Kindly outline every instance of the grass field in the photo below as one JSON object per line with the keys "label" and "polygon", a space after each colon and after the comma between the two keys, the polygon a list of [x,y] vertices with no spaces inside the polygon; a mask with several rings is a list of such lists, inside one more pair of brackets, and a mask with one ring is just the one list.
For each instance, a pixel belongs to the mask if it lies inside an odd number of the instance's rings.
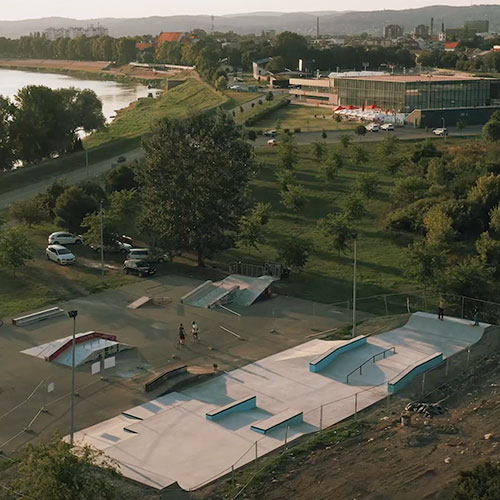
{"label": "grass field", "polygon": [[120,112],[117,117],[107,128],[92,135],[85,142],[86,147],[95,147],[112,141],[137,138],[148,132],[153,124],[159,119],[165,117],[184,117],[195,111],[202,112],[213,110],[227,102],[228,98],[224,94],[216,92],[206,84],[195,80],[187,80],[186,82],[165,93],[161,98],[157,99],[150,98],[141,100]]}
{"label": "grass field", "polygon": [[332,114],[329,110],[322,108],[309,107],[292,104],[288,106],[277,110],[269,116],[258,122],[254,128],[266,129],[287,128],[291,130],[298,127],[303,131],[339,130],[348,130],[353,129],[358,125],[354,122],[346,122],[348,121],[337,122],[332,118]]}
{"label": "grass field", "polygon": [[235,107],[246,103],[260,97],[264,100],[265,94],[256,92],[242,92],[228,90],[223,92],[229,99],[224,105],[224,109],[230,109]]}
{"label": "grass field", "polygon": [[276,261],[278,245],[288,237],[300,236],[311,241],[313,245],[309,260],[304,270],[298,273],[292,273],[291,280],[280,282],[277,286],[279,292],[310,299],[330,303],[349,299],[352,294],[352,252],[339,256],[328,248],[327,243],[317,234],[316,227],[317,220],[329,213],[338,211],[358,175],[364,172],[376,172],[381,185],[376,198],[367,202],[366,206],[368,214],[355,225],[359,232],[358,249],[358,266],[359,296],[366,296],[397,291],[412,285],[404,275],[406,260],[406,248],[409,242],[408,236],[390,234],[383,229],[383,217],[390,210],[389,195],[394,179],[379,166],[375,154],[377,143],[363,145],[371,156],[365,166],[349,165],[344,167],[333,184],[327,184],[319,175],[319,166],[306,145],[299,147],[300,159],[297,171],[298,182],[306,189],[307,201],[305,207],[298,213],[291,212],[281,204],[279,189],[276,179],[278,154],[276,149],[259,148],[256,156],[265,165],[252,186],[255,201],[272,203],[272,218],[266,227],[267,241],[257,249],[242,248],[229,251],[218,259],[218,265],[227,268],[227,263],[239,260],[260,263],[267,261]]}

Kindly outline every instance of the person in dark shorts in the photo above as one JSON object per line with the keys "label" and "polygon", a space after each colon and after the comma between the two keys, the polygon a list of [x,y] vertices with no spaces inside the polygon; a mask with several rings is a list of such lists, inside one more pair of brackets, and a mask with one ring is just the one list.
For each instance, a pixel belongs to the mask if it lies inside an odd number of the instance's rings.
{"label": "person in dark shorts", "polygon": [[180,346],[184,346],[185,344],[185,332],[183,324],[182,323],[179,325],[178,336],[178,342]]}
{"label": "person in dark shorts", "polygon": [[199,327],[195,320],[194,322],[193,320],[191,329],[192,337],[192,341],[194,342],[198,342],[199,340]]}
{"label": "person in dark shorts", "polygon": [[439,320],[443,320],[444,318],[444,310],[446,306],[446,303],[444,299],[442,297],[439,302],[438,309],[438,318]]}
{"label": "person in dark shorts", "polygon": [[473,310],[473,314],[474,324],[473,326],[479,326],[479,309],[477,305],[475,305]]}

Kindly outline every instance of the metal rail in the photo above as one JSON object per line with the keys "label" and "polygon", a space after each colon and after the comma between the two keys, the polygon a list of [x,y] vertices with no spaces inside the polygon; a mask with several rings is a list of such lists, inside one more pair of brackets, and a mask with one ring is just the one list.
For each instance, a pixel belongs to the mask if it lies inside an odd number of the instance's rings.
{"label": "metal rail", "polygon": [[359,366],[350,372],[346,377],[346,383],[349,383],[349,378],[351,375],[359,370],[359,374],[362,375],[362,368],[363,366],[371,361],[375,363],[377,357],[381,355],[383,355],[384,360],[388,351],[392,351],[396,353],[395,347],[391,345],[391,347],[377,353],[370,358],[364,362]]}

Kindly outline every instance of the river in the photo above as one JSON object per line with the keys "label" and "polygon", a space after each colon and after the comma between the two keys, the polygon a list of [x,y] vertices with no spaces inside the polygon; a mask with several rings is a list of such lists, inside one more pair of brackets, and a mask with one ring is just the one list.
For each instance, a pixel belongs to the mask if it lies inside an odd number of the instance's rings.
{"label": "river", "polygon": [[43,85],[52,89],[73,87],[83,89],[90,89],[94,91],[101,100],[103,104],[103,113],[107,122],[110,122],[115,115],[117,110],[127,107],[131,102],[135,101],[141,97],[147,97],[148,93],[148,87],[140,84],[125,84],[113,81],[84,80],[69,76],[58,74],[0,69],[0,95],[13,99],[17,92],[22,88],[28,85]]}

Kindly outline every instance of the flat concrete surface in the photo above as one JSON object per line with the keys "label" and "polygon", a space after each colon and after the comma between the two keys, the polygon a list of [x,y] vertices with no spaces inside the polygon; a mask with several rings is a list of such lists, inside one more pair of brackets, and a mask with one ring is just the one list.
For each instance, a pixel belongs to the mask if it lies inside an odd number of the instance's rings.
{"label": "flat concrete surface", "polygon": [[[202,282],[185,276],[168,276],[137,280],[134,284],[57,304],[65,310],[78,310],[77,332],[94,331],[116,335],[118,342],[137,347],[116,355],[117,366],[92,376],[90,363],[78,368],[76,378],[78,396],[76,400],[76,430],[88,427],[148,401],[177,383],[176,379],[148,393],[143,392],[144,383],[154,375],[181,364],[189,365],[191,375],[200,373],[201,381],[212,375],[214,362],[222,370],[229,371],[306,341],[307,337],[328,329],[345,325],[349,320],[349,313],[339,313],[327,305],[314,304],[308,301],[280,296],[246,307],[231,305],[243,316],[239,317],[220,309],[208,310],[180,305],[180,298]],[[24,444],[50,435],[57,429],[63,435],[69,433],[71,368],[20,353],[25,350],[72,335],[73,321],[65,315],[44,322],[18,327],[10,325],[10,318],[5,318],[0,330],[0,450],[8,455]],[[147,304],[135,311],[126,306],[142,296],[171,298],[171,302],[161,305]],[[175,348],[179,322],[183,322],[186,329],[186,347]],[[190,326],[195,319],[200,328],[200,342],[191,343]],[[243,341],[222,330],[221,325],[241,336]],[[23,431],[33,419],[31,432]],[[54,383],[54,391],[48,392],[50,383]],[[39,413],[40,407],[46,407],[47,412]]]}
{"label": "flat concrete surface", "polygon": [[[118,416],[79,432],[75,439],[96,446],[118,462],[124,475],[148,485],[161,489],[177,481],[183,489],[193,490],[238,467],[281,446],[286,438],[291,441],[302,435],[333,424],[382,399],[387,395],[387,383],[411,365],[438,351],[447,357],[478,341],[488,324],[472,327],[468,321],[449,318],[439,321],[435,315],[415,312],[404,327],[367,338],[367,343],[340,355],[326,368],[318,373],[309,373],[309,361],[342,341],[312,340],[223,374],[204,383],[166,396],[124,412],[142,419],[130,422]],[[260,437],[250,430],[252,424],[288,410],[303,413],[303,422],[287,428],[280,428]],[[205,418],[205,413],[227,403],[252,395],[257,395],[257,408],[231,414],[212,423]],[[373,362],[371,357],[394,345],[396,352],[386,353],[386,357]],[[346,384],[346,375],[368,360],[361,374],[356,372]]]}

